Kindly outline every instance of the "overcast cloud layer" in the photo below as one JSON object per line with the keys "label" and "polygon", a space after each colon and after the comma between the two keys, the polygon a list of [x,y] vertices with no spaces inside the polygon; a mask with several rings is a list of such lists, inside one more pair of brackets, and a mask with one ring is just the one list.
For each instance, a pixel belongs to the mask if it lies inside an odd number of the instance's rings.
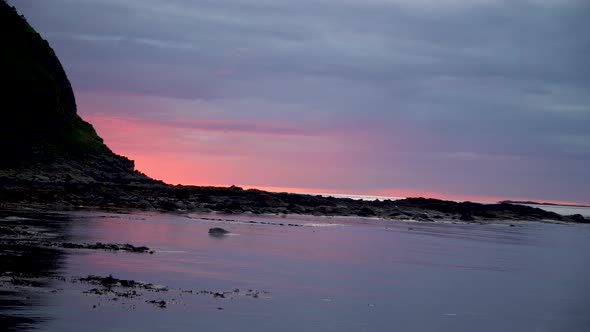
{"label": "overcast cloud layer", "polygon": [[501,197],[590,202],[590,1],[559,0],[499,1],[487,0],[244,0],[166,1],[144,0],[11,0],[13,4],[50,43],[62,61],[76,91],[79,113],[94,124],[111,148],[136,160],[139,168],[151,175],[174,183],[215,184],[309,188],[351,193],[410,194],[434,194],[449,197]]}

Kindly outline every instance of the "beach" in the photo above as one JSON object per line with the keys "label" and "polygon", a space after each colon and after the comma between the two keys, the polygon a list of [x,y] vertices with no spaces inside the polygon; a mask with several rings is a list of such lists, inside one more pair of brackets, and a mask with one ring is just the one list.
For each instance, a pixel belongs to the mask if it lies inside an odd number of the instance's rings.
{"label": "beach", "polygon": [[286,1],[279,5],[270,1],[0,1],[2,116],[0,123],[0,331],[406,331],[486,331],[585,332],[590,330],[590,234],[588,100],[587,45],[579,39],[587,23],[587,6],[578,1],[513,3],[457,1]]}
{"label": "beach", "polygon": [[[53,212],[29,210],[2,210],[2,225],[22,235],[14,234],[2,233],[1,259],[4,266],[0,293],[2,325],[9,330],[68,331],[94,331],[113,330],[142,331],[203,329],[221,331],[249,331],[272,330],[295,331],[380,331],[394,328],[405,331],[443,330],[464,331],[497,331],[501,330],[540,331],[585,331],[590,322],[585,312],[590,291],[586,281],[590,271],[590,258],[580,254],[590,249],[590,226],[581,224],[558,224],[522,222],[514,227],[502,223],[486,225],[389,221],[375,218],[323,217],[288,215],[167,214],[150,212],[117,213],[96,211]],[[152,253],[103,248],[71,248],[71,244],[97,244],[147,246]],[[214,226],[226,229],[230,234],[212,237],[207,231]],[[48,241],[62,246],[47,246]]]}

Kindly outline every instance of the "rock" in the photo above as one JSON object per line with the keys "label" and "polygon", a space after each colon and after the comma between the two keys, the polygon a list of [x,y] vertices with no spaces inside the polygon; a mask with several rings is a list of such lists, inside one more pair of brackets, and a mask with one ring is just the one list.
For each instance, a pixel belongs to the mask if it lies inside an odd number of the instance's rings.
{"label": "rock", "polygon": [[152,304],[160,308],[166,308],[167,306],[167,302],[163,300],[149,300],[144,302]]}
{"label": "rock", "polygon": [[370,201],[368,204],[373,207],[377,207],[379,208],[383,207],[384,203],[385,202],[383,202],[378,199],[377,199],[373,201]]}
{"label": "rock", "polygon": [[314,215],[324,215],[329,214],[330,210],[331,210],[330,207],[324,206],[323,205],[314,208]]}
{"label": "rock", "polygon": [[36,175],[32,178],[34,178],[34,180],[41,182],[49,182],[51,181],[49,177],[41,175]]}
{"label": "rock", "polygon": [[583,223],[589,223],[590,221],[580,214],[574,214],[567,217],[576,222]]}
{"label": "rock", "polygon": [[209,235],[214,236],[221,236],[225,235],[229,233],[230,232],[222,228],[214,227],[216,228],[210,228],[208,232]]}
{"label": "rock", "polygon": [[281,199],[272,195],[263,193],[256,193],[258,194],[252,197],[254,206],[261,208],[272,208],[281,207],[285,205],[286,205]]}
{"label": "rock", "polygon": [[240,203],[238,201],[228,200],[224,200],[226,201],[216,203],[214,207],[215,210],[219,211],[223,211],[227,213],[240,212],[243,210]]}
{"label": "rock", "polygon": [[153,210],[155,209],[153,205],[147,200],[143,199],[144,200],[139,200],[137,204],[140,209],[149,210]]}
{"label": "rock", "polygon": [[473,221],[476,219],[470,214],[462,214],[459,219],[463,221]]}
{"label": "rock", "polygon": [[427,214],[423,213],[417,213],[419,214],[415,214],[414,217],[416,220],[425,221],[433,221]]}
{"label": "rock", "polygon": [[88,243],[81,244],[65,242],[56,242],[44,241],[39,243],[48,247],[59,247],[69,249],[84,249],[99,250],[122,251],[138,253],[146,253],[153,254],[155,251],[145,246],[135,246],[130,244],[102,243],[98,242],[93,244],[86,244]]}
{"label": "rock", "polygon": [[180,207],[177,202],[171,200],[167,200],[159,203],[159,207],[164,210],[167,211],[175,211],[179,209]]}
{"label": "rock", "polygon": [[374,211],[371,208],[367,207],[363,207],[358,211],[357,215],[363,217],[374,216],[376,215]]}
{"label": "rock", "polygon": [[292,203],[287,206],[287,210],[291,211],[290,212],[290,213],[301,214],[305,212],[305,209],[302,207],[298,205]]}

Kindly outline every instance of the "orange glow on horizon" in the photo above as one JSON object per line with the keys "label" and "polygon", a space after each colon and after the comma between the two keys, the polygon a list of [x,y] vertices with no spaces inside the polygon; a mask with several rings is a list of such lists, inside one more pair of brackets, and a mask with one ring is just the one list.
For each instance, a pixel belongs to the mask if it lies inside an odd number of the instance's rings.
{"label": "orange glow on horizon", "polygon": [[517,201],[528,201],[540,203],[545,203],[561,205],[579,205],[590,206],[590,203],[585,203],[570,201],[541,199],[517,197],[487,196],[450,194],[433,191],[426,191],[410,189],[398,189],[376,190],[357,191],[353,190],[341,190],[325,188],[278,187],[274,186],[241,185],[237,184],[201,183],[197,184],[193,183],[184,185],[223,187],[228,187],[235,185],[247,189],[254,189],[272,192],[281,192],[306,194],[329,195],[356,196],[362,196],[375,197],[382,199],[414,198],[418,197],[457,201],[464,201],[490,203],[495,203],[506,200]]}
{"label": "orange glow on horizon", "polygon": [[[524,197],[473,195],[446,193],[434,190],[406,189],[389,189],[361,190],[347,189],[341,190],[333,188],[295,187],[252,185],[246,185],[238,183],[208,182],[205,178],[210,178],[212,174],[216,174],[215,178],[223,178],[223,172],[230,172],[222,165],[201,165],[195,168],[195,163],[181,161],[156,155],[148,156],[142,156],[136,155],[136,168],[154,178],[174,185],[178,184],[187,185],[221,187],[227,187],[234,185],[247,189],[256,189],[266,191],[311,194],[326,194],[360,196],[374,196],[393,199],[398,198],[417,197],[432,198],[446,200],[493,203],[506,200],[519,201],[527,201],[565,205],[581,205],[590,206],[590,203],[570,201]],[[198,181],[187,181],[187,174],[199,174],[205,179]],[[143,165],[151,165],[146,167]]]}

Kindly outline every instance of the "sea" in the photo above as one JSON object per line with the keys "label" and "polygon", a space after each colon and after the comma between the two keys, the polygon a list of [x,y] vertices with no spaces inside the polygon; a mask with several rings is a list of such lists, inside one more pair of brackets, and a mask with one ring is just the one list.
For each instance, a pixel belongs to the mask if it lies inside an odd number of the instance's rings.
{"label": "sea", "polygon": [[[590,225],[520,222],[514,227],[504,224],[475,225],[471,224],[400,222],[348,217],[313,217],[296,215],[116,213],[96,211],[19,211],[2,211],[0,223],[34,231],[50,241],[76,243],[128,243],[153,249],[154,254],[82,249],[49,248],[42,252],[22,250],[19,257],[26,263],[24,269],[47,277],[38,279],[39,285],[2,283],[0,289],[0,326],[15,331],[421,331],[590,331]],[[122,289],[106,294],[96,293],[97,286],[79,280],[92,275],[136,281],[152,285],[149,289]],[[589,208],[542,206],[560,213],[590,215]],[[223,236],[210,236],[208,229],[220,226],[231,233]],[[13,265],[2,267],[4,282],[19,271],[6,271]]]}

